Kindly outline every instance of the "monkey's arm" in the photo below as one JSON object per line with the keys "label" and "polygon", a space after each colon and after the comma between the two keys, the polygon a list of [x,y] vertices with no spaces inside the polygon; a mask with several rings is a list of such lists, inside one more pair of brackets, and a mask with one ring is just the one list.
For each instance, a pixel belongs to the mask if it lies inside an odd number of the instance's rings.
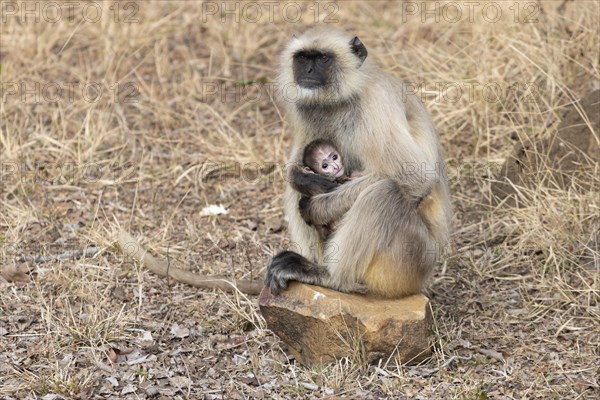
{"label": "monkey's arm", "polygon": [[310,198],[302,198],[299,205],[301,217],[308,223],[315,225],[326,225],[341,218],[352,206],[361,192],[368,189],[368,187],[381,179],[372,174],[368,174],[350,181],[327,193],[319,194]]}
{"label": "monkey's arm", "polygon": [[291,185],[297,192],[307,197],[312,197],[316,195],[326,193],[340,185],[332,178],[310,172],[306,172],[303,168],[295,167],[296,166],[290,168],[288,177]]}
{"label": "monkey's arm", "polygon": [[353,179],[329,192],[316,195],[313,197],[302,197],[299,204],[300,213],[305,222],[314,225],[326,225],[332,222],[341,219],[352,206],[360,194],[364,191],[368,191],[371,185],[383,179],[390,179],[395,182],[408,199],[413,202],[415,207],[419,204],[422,199],[431,193],[435,180],[429,177],[418,179],[416,175],[395,177],[389,177],[372,174],[366,174]]}

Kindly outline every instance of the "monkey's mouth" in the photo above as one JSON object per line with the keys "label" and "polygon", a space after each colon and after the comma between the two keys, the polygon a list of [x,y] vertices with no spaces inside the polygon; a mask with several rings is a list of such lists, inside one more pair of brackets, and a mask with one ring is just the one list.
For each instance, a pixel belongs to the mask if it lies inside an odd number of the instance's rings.
{"label": "monkey's mouth", "polygon": [[298,85],[303,88],[307,88],[309,89],[316,88],[320,87],[324,85],[321,81],[315,79],[305,78],[304,78],[297,81]]}
{"label": "monkey's mouth", "polygon": [[334,176],[337,178],[343,176],[344,174],[344,167],[341,167],[340,169],[336,171]]}

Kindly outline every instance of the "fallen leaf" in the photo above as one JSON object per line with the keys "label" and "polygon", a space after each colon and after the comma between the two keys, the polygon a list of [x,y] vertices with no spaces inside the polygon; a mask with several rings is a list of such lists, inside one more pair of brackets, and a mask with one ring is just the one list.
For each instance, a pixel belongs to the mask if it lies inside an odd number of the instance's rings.
{"label": "fallen leaf", "polygon": [[170,398],[174,397],[176,393],[176,391],[170,388],[159,388],[158,391],[161,395],[166,396]]}
{"label": "fallen leaf", "polygon": [[503,354],[495,350],[489,349],[477,349],[478,352],[487,356],[493,359],[497,360],[501,362],[505,362],[505,358],[504,358]]}
{"label": "fallen leaf", "polygon": [[265,222],[267,232],[271,232],[276,233],[280,232],[283,228],[282,219],[278,217],[274,217],[269,219]]}
{"label": "fallen leaf", "polygon": [[24,331],[27,328],[32,324],[34,320],[32,318],[28,318],[23,316],[19,316],[16,320],[17,327],[18,327],[20,331]]}
{"label": "fallen leaf", "polygon": [[119,385],[119,384],[116,378],[112,376],[110,376],[105,379],[110,382],[113,386],[114,387],[118,387]]}
{"label": "fallen leaf", "polygon": [[189,387],[192,383],[190,379],[184,376],[175,376],[168,379],[173,386],[175,386],[179,388],[185,388]]}
{"label": "fallen leaf", "polygon": [[151,397],[152,397],[156,396],[159,392],[159,389],[155,386],[148,386],[146,389],[146,394]]}
{"label": "fallen leaf", "polygon": [[233,359],[235,364],[238,365],[244,364],[247,360],[248,359],[246,356],[242,355],[234,354]]}
{"label": "fallen leaf", "polygon": [[112,294],[115,298],[120,300],[123,301],[129,301],[131,296],[126,292],[125,288],[118,286],[113,289]]}
{"label": "fallen leaf", "polygon": [[315,391],[319,389],[319,387],[318,385],[307,382],[301,382],[300,385],[309,390]]}
{"label": "fallen leaf", "polygon": [[188,336],[189,336],[190,332],[188,328],[184,327],[180,327],[176,322],[171,328],[170,332],[174,337],[179,338],[184,338]]}
{"label": "fallen leaf", "polygon": [[259,386],[259,383],[257,379],[254,375],[253,373],[249,373],[248,376],[243,376],[238,378],[241,382],[247,385],[255,386]]}
{"label": "fallen leaf", "polygon": [[205,207],[201,210],[200,215],[203,216],[225,215],[229,213],[222,205],[212,205]]}
{"label": "fallen leaf", "polygon": [[116,363],[118,355],[117,354],[115,350],[111,348],[108,353],[108,358],[112,363]]}
{"label": "fallen leaf", "polygon": [[132,349],[122,350],[113,348],[109,350],[108,358],[114,363],[127,363],[128,365],[132,365],[139,364],[146,361],[148,357],[148,353],[140,349]]}
{"label": "fallen leaf", "polygon": [[129,384],[125,386],[121,392],[121,395],[125,395],[127,394],[134,393],[137,389],[136,387],[130,384]]}
{"label": "fallen leaf", "polygon": [[258,223],[256,221],[252,220],[248,220],[247,219],[246,224],[249,230],[255,231],[257,229],[258,225]]}
{"label": "fallen leaf", "polygon": [[15,282],[28,283],[30,280],[29,275],[26,273],[29,272],[29,269],[24,263],[18,264],[13,263],[4,265],[0,270],[0,276],[8,282]]}
{"label": "fallen leaf", "polygon": [[141,342],[145,343],[143,344],[151,345],[154,341],[152,334],[150,331],[145,331],[145,329],[142,333]]}

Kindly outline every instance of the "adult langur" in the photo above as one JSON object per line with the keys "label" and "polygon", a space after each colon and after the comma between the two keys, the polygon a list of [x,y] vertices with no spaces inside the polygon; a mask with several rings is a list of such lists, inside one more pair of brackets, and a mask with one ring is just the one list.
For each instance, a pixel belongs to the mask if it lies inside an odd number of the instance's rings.
{"label": "adult langur", "polygon": [[[282,53],[278,85],[294,139],[290,161],[298,167],[288,168],[288,186],[285,193],[285,211],[292,243],[297,252],[285,251],[275,256],[268,264],[264,283],[276,294],[294,280],[348,292],[368,292],[381,297],[396,298],[420,292],[448,240],[451,210],[444,162],[437,134],[429,114],[416,96],[405,89],[403,83],[380,68],[367,54],[367,49],[359,38],[331,27],[318,26],[291,40]],[[317,138],[331,141],[342,157],[347,174],[360,169],[363,175],[342,185],[337,184],[327,177],[305,171],[302,165],[302,153],[305,146]],[[324,225],[341,219],[339,227],[323,244],[314,226]]]}

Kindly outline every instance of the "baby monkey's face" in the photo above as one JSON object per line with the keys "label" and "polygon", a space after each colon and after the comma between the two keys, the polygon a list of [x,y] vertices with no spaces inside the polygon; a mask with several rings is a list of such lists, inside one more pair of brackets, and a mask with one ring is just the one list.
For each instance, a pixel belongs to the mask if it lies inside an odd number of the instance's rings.
{"label": "baby monkey's face", "polygon": [[330,146],[323,146],[316,149],[314,158],[315,162],[313,166],[315,172],[324,175],[336,177],[340,177],[344,175],[344,168],[340,154],[336,149]]}

